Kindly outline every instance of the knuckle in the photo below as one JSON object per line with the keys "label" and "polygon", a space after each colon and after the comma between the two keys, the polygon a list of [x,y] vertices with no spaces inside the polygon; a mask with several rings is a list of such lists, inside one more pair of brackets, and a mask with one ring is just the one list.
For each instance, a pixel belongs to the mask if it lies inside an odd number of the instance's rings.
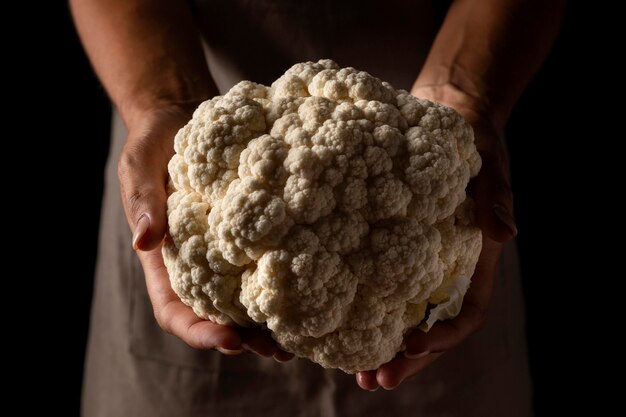
{"label": "knuckle", "polygon": [[472,321],[474,325],[475,330],[480,330],[484,325],[486,320],[487,314],[487,310],[476,305],[472,305]]}
{"label": "knuckle", "polygon": [[126,195],[127,202],[127,206],[129,211],[133,216],[133,220],[137,221],[137,217],[141,214],[141,206],[146,196],[141,190],[134,190]]}
{"label": "knuckle", "polygon": [[170,334],[172,334],[171,327],[171,320],[169,319],[167,315],[163,314],[162,310],[160,310],[154,309],[153,311],[155,319],[160,328],[166,332]]}
{"label": "knuckle", "polygon": [[159,198],[165,194],[166,175],[168,171],[164,170],[164,177],[162,178],[157,174],[150,173],[145,170],[155,164],[150,159],[146,159],[145,151],[140,144],[127,144],[124,149],[120,157],[117,167],[118,176],[121,188],[123,203],[130,221],[137,221],[139,216],[143,214],[152,204],[155,197]]}
{"label": "knuckle", "polygon": [[134,178],[137,173],[141,172],[141,159],[136,156],[136,153],[131,150],[125,149],[120,158],[118,165],[118,177],[120,182],[124,204],[129,215],[135,222],[140,214],[141,215],[144,209],[143,205],[150,194],[155,190],[147,184],[137,185],[138,181]]}
{"label": "knuckle", "polygon": [[510,187],[505,185],[501,189],[500,193],[502,201],[504,206],[512,210],[514,198],[513,193]]}
{"label": "knuckle", "polygon": [[503,172],[508,171],[508,161],[506,156],[503,152],[495,151],[484,151],[480,153],[483,169],[488,170],[493,170],[499,172]]}
{"label": "knuckle", "polygon": [[500,186],[500,192],[504,194],[509,195],[512,199],[513,191],[510,182],[509,183],[508,179],[504,178],[501,185]]}
{"label": "knuckle", "polygon": [[139,160],[134,149],[126,145],[121,155],[117,165],[118,171],[118,175],[119,179],[123,182],[128,179],[129,174],[133,172],[139,165]]}

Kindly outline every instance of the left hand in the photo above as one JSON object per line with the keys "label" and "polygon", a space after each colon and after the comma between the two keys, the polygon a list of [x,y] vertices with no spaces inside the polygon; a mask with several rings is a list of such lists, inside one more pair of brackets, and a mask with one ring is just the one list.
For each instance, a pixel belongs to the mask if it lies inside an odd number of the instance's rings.
{"label": "left hand", "polygon": [[475,142],[482,159],[482,167],[480,173],[469,183],[468,192],[476,202],[476,220],[483,233],[483,247],[472,280],[472,284],[465,296],[461,312],[456,318],[436,323],[427,334],[417,329],[405,338],[406,351],[398,354],[394,359],[375,370],[360,372],[356,375],[357,384],[365,390],[374,390],[381,386],[386,389],[393,389],[406,379],[416,374],[432,363],[446,351],[452,349],[480,328],[485,318],[491,297],[496,267],[500,256],[502,243],[515,237],[517,231],[512,213],[513,205],[511,189],[509,184],[508,165],[505,148],[498,130],[480,110],[475,99],[450,86],[438,87],[427,87],[413,88],[412,95],[436,101],[455,109],[471,124],[474,130]]}

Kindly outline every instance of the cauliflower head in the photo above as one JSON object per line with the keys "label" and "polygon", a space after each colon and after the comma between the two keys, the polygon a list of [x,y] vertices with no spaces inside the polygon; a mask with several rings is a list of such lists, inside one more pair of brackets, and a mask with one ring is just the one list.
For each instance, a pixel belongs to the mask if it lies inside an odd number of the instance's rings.
{"label": "cauliflower head", "polygon": [[341,68],[331,60],[296,64],[269,87],[242,80],[226,94],[202,103],[175,138],[175,154],[170,161],[169,234],[162,251],[174,291],[198,316],[224,325],[265,326],[283,349],[328,367],[351,373],[377,368],[403,349],[404,334],[421,325],[424,331],[436,320],[456,316],[481,249],[481,231],[473,225],[471,201],[464,192],[470,178],[477,174],[482,164],[473,141],[473,130],[454,110],[430,101],[419,99],[355,68]]}

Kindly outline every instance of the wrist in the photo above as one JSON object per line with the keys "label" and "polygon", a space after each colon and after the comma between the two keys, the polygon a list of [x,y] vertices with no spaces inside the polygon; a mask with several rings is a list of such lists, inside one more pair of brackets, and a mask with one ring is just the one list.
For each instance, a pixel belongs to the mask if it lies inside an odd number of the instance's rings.
{"label": "wrist", "polygon": [[158,142],[167,141],[174,138],[178,131],[188,123],[192,116],[193,110],[175,105],[168,105],[166,106],[160,106],[140,112],[134,113],[132,119],[125,120],[128,132],[128,142],[141,142],[146,143],[154,141]]}
{"label": "wrist", "polygon": [[469,123],[474,124],[488,125],[499,132],[503,130],[504,124],[497,112],[492,109],[488,100],[476,94],[469,93],[457,85],[452,83],[432,84],[422,84],[419,79],[412,87],[411,94],[419,98],[428,99],[452,108],[461,114]]}
{"label": "wrist", "polygon": [[123,119],[130,134],[153,130],[155,126],[176,126],[181,127],[191,119],[194,111],[204,100],[200,99],[198,100],[192,100],[185,102],[157,102],[148,107],[120,110]]}

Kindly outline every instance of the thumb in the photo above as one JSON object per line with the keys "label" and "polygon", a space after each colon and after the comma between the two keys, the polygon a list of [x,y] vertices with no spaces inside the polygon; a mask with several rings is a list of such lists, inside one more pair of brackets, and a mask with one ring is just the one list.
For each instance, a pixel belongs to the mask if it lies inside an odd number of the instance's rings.
{"label": "thumb", "polygon": [[134,145],[130,140],[125,147],[118,165],[118,172],[121,188],[122,199],[128,222],[133,232],[133,248],[137,250],[148,251],[157,247],[163,239],[167,230],[167,220],[166,207],[167,195],[166,191],[167,169],[167,163],[161,160],[157,152],[152,152],[145,147]]}
{"label": "thumb", "polygon": [[472,192],[476,205],[476,220],[478,225],[485,234],[492,239],[498,242],[504,242],[513,239],[517,234],[517,229],[513,214],[513,198],[509,181],[503,164],[497,163],[497,159],[488,158],[483,157],[483,165],[478,175],[475,179],[472,185]]}

